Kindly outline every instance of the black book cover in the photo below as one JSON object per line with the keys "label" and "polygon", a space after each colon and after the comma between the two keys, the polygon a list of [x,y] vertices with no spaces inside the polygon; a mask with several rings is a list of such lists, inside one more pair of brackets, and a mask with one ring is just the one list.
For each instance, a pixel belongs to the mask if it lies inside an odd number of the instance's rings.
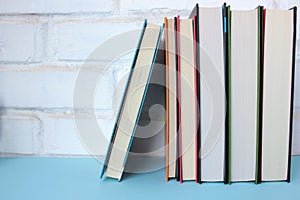
{"label": "black book cover", "polygon": [[258,7],[259,23],[259,42],[260,60],[259,65],[260,68],[259,73],[260,75],[259,80],[260,84],[259,88],[260,92],[259,97],[259,115],[258,133],[258,137],[257,146],[258,144],[257,151],[257,161],[256,178],[255,183],[257,184],[261,183],[261,173],[262,153],[262,117],[263,93],[263,72],[264,52],[264,27],[265,21],[264,8],[261,6]]}
{"label": "black book cover", "polygon": [[289,148],[288,163],[287,182],[290,182],[291,160],[292,141],[292,136],[293,118],[293,111],[294,95],[294,91],[295,67],[295,63],[296,45],[296,39],[297,21],[297,7],[293,7],[295,8],[292,8],[294,12],[293,25],[294,25],[293,40],[293,52],[292,57],[293,55],[292,62],[292,71],[291,96],[290,112],[290,116],[289,139]]}
{"label": "black book cover", "polygon": [[[176,77],[177,92],[176,90],[177,104],[176,103],[177,114],[177,147],[176,166],[176,178],[178,182],[180,179],[180,163],[179,159],[180,155],[179,148],[179,141],[178,136],[180,129],[180,122],[178,121],[179,119],[179,115],[180,107],[179,103],[180,103],[178,98],[180,98],[178,91],[178,74]],[[176,62],[176,72],[179,73],[178,68],[178,58],[177,51],[178,53],[177,39],[178,35],[177,34],[177,17],[174,17],[174,26],[175,42]]]}
{"label": "black book cover", "polygon": [[228,34],[230,27],[230,21],[229,17],[230,13],[230,9],[229,5],[227,8],[226,3],[224,3],[222,8],[223,18],[223,38],[224,58],[224,72],[225,78],[224,76],[225,84],[225,92],[227,101],[226,102],[226,107],[227,107],[225,119],[225,135],[224,164],[224,183],[226,184],[230,183],[230,175],[229,171],[230,167],[229,152],[230,154],[229,147],[230,138],[229,135],[229,117],[228,104],[230,103],[228,100],[229,95],[228,92],[229,86],[228,73],[230,73],[229,66],[230,68],[230,50],[228,45],[230,34]]}

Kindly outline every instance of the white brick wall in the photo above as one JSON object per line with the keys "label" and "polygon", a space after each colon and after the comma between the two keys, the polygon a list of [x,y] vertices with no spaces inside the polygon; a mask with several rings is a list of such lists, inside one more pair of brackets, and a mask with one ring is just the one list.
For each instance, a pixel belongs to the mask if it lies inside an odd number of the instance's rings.
{"label": "white brick wall", "polygon": [[45,14],[58,14],[81,13],[113,13],[115,6],[115,1],[97,0],[98,1],[92,0],[84,0],[86,1],[78,0],[45,0],[41,1],[29,0],[0,0],[0,13],[7,14],[26,14],[30,13]]}
{"label": "white brick wall", "polygon": [[[93,50],[102,43],[114,35],[141,27],[144,17],[151,22],[160,24],[165,16],[171,17],[180,14],[183,18],[188,15],[196,2],[204,6],[222,5],[223,1],[217,0],[169,0],[161,1],[145,0],[141,1],[135,0],[46,0],[42,1],[26,0],[0,0],[0,136],[0,154],[18,154],[52,156],[63,156],[90,155],[80,141],[72,112],[73,100],[73,93],[79,68]],[[115,64],[123,67],[105,69],[108,63],[104,60],[92,60],[90,71],[105,71],[104,78],[99,82],[95,96],[98,124],[106,134],[110,134],[113,124],[111,99],[118,80],[126,70],[127,62],[119,61]],[[300,49],[297,54],[297,63],[295,97],[295,107],[293,152],[300,155]],[[233,9],[244,9],[256,7],[259,3],[269,8],[286,8],[290,6],[299,4],[298,0],[283,1],[279,0],[228,0]],[[99,155],[104,154],[106,147],[106,140],[99,141]],[[77,108],[88,118],[86,108]],[[115,47],[111,47],[107,51],[114,51]]]}
{"label": "white brick wall", "polygon": [[0,25],[0,51],[1,63],[27,63],[42,62],[42,57],[41,59],[43,49],[42,38],[42,34],[41,25],[37,24],[17,22],[15,23],[6,22],[2,22]]}
{"label": "white brick wall", "polygon": [[132,30],[136,30],[141,26],[141,22],[109,22],[103,21],[85,22],[79,19],[76,23],[67,21],[63,23],[59,23],[55,24],[53,36],[56,41],[56,49],[57,59],[61,61],[81,61],[86,60],[87,57],[94,49],[105,41],[119,33]]}
{"label": "white brick wall", "polygon": [[23,115],[20,113],[15,113],[15,115],[11,115],[8,113],[6,113],[1,116],[0,123],[1,123],[0,146],[0,152],[7,153],[12,153],[33,154],[37,154],[40,152],[41,148],[40,136],[42,127],[42,123],[39,118],[33,115]]}

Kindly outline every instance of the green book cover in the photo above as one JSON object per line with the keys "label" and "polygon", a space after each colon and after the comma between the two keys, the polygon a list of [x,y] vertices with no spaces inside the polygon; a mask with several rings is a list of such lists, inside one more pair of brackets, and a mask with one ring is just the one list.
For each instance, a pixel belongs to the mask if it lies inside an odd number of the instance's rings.
{"label": "green book cover", "polygon": [[230,146],[231,140],[231,95],[231,66],[230,68],[231,62],[231,13],[230,6],[228,6],[227,9],[227,42],[228,40],[227,49],[227,57],[228,55],[227,62],[228,62],[227,65],[227,114],[228,118],[227,131],[227,138],[228,136],[227,143],[227,149],[228,147],[227,154],[228,154],[227,157],[228,161],[227,162],[227,183],[230,184],[231,184],[231,144]]}
{"label": "green book cover", "polygon": [[260,183],[260,172],[261,148],[261,108],[262,104],[261,97],[261,89],[262,61],[263,34],[263,8],[264,7],[260,6],[257,8],[258,14],[258,55],[257,72],[258,76],[257,83],[257,130],[256,135],[257,133],[256,150],[256,171],[255,182],[256,184]]}

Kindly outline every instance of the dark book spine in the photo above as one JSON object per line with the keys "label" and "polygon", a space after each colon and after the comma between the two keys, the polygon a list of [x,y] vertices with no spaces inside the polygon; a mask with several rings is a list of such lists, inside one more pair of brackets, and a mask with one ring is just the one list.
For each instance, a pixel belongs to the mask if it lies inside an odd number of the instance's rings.
{"label": "dark book spine", "polygon": [[225,136],[224,163],[224,183],[229,185],[230,181],[230,129],[230,123],[230,94],[229,89],[230,91],[230,58],[229,60],[230,52],[230,43],[229,45],[230,39],[229,41],[230,34],[228,34],[230,27],[230,22],[229,18],[230,12],[230,7],[226,7],[226,4],[224,3],[222,11],[223,11],[223,35],[224,67],[224,73],[226,101],[226,105],[227,111],[226,109],[225,124]]}
{"label": "dark book spine", "polygon": [[296,38],[297,20],[297,7],[294,7],[293,9],[294,11],[293,25],[294,23],[293,32],[293,49],[292,62],[292,66],[291,85],[291,98],[290,111],[290,115],[289,140],[289,149],[288,162],[287,181],[288,182],[290,182],[291,161],[291,157],[292,141],[292,137],[293,119],[293,112],[294,94],[294,90],[295,64],[296,45]]}
{"label": "dark book spine", "polygon": [[259,144],[258,152],[259,150],[258,164],[257,183],[261,183],[262,181],[261,170],[262,172],[262,136],[263,120],[262,115],[263,117],[263,93],[264,87],[263,89],[264,77],[264,49],[265,33],[265,29],[266,13],[266,9],[262,9],[261,12],[261,38],[260,36],[261,44],[261,71],[260,69],[261,74],[260,79],[260,86],[261,84],[260,91],[260,103],[261,101],[260,108],[260,123],[259,128],[260,126],[259,135]]}
{"label": "dark book spine", "polygon": [[197,121],[198,125],[197,132],[197,159],[198,163],[197,167],[198,173],[198,181],[200,184],[202,183],[201,178],[201,112],[201,100],[200,96],[201,92],[200,85],[200,52],[199,33],[199,14],[198,4],[196,5],[197,7],[196,11],[197,15],[195,17],[195,21],[196,41],[196,74],[197,92],[198,112],[198,117]]}
{"label": "dark book spine", "polygon": [[183,181],[183,177],[182,158],[182,138],[181,119],[181,77],[180,79],[181,71],[181,64],[180,41],[180,17],[178,16],[176,21],[176,25],[177,29],[176,31],[177,39],[176,37],[177,45],[177,84],[177,94],[178,102],[177,106],[178,110],[177,109],[178,119],[178,123],[179,127],[178,132],[178,150],[179,154],[178,158],[179,162],[179,180],[181,184]]}
{"label": "dark book spine", "polygon": [[261,167],[262,157],[261,159],[262,151],[262,115],[263,95],[263,77],[264,47],[264,20],[265,22],[264,15],[264,10],[262,6],[259,6],[258,9],[258,61],[258,102],[257,121],[258,119],[257,128],[257,136],[256,163],[256,174],[255,183],[258,184],[261,182]]}
{"label": "dark book spine", "polygon": [[180,155],[179,148],[179,138],[180,122],[178,121],[180,116],[179,115],[179,111],[180,107],[179,103],[180,94],[178,90],[179,83],[178,76],[179,71],[178,70],[178,51],[178,47],[177,43],[178,39],[177,28],[177,17],[174,17],[174,30],[175,44],[176,60],[175,58],[176,64],[176,73],[177,71],[176,80],[176,84],[177,88],[176,93],[177,101],[176,105],[177,113],[177,133],[176,137],[177,145],[176,151],[177,149],[176,156],[176,178],[178,182],[180,179],[180,163],[179,159]]}

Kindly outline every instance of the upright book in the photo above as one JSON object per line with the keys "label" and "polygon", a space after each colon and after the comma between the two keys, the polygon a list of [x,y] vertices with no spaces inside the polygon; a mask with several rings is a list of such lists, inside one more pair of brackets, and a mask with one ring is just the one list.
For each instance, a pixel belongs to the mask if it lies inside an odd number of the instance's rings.
{"label": "upright book", "polygon": [[226,100],[225,86],[226,42],[225,37],[226,27],[225,10],[226,6],[212,8],[200,7],[197,4],[190,17],[195,19],[197,24],[195,26],[196,34],[195,38],[198,43],[196,46],[196,66],[201,71],[196,82],[199,84],[198,94],[200,111],[199,115],[200,121],[200,127],[198,132],[200,136],[198,140],[200,142],[200,154],[201,160],[198,166],[199,173],[198,178],[200,178],[199,182],[208,181],[224,181],[225,177],[225,154],[225,134],[226,128],[225,128]]}
{"label": "upright book", "polygon": [[175,28],[175,23],[174,19],[164,18],[165,28],[165,32],[164,30],[165,38],[165,54],[166,60],[165,58],[166,64],[166,125],[165,123],[166,129],[166,180],[169,180],[169,178],[176,178],[177,174],[176,172],[177,164],[177,104],[177,81],[176,77],[177,77],[176,63],[175,36],[176,33]]}
{"label": "upright book", "polygon": [[180,182],[187,180],[193,180],[197,181],[197,160],[198,162],[197,153],[197,143],[196,139],[198,122],[197,124],[197,93],[195,81],[196,79],[196,75],[194,45],[194,34],[193,19],[180,19],[178,15],[175,21],[176,21],[177,30],[176,34],[177,60],[177,67],[178,71],[177,76],[178,84],[177,84],[179,108],[178,110],[179,116],[176,123],[179,123],[178,136],[178,150],[179,172],[178,174]]}
{"label": "upright book", "polygon": [[261,57],[262,47],[261,43],[262,41],[262,6],[254,10],[246,10],[240,11],[228,9],[228,45],[229,49],[228,82],[229,86],[228,93],[228,114],[228,135],[229,139],[228,150],[228,183],[239,181],[258,181],[259,146],[260,120],[260,79],[262,59]]}
{"label": "upright book", "polygon": [[290,181],[291,144],[292,136],[293,109],[294,77],[295,69],[295,53],[296,31],[296,7],[289,10],[265,10],[264,21],[264,60],[263,64],[262,113],[262,133],[261,181]]}
{"label": "upright book", "polygon": [[195,86],[196,92],[195,90],[196,100],[196,115],[197,131],[195,139],[196,141],[196,159],[197,157],[196,164],[196,182],[201,183],[201,158],[200,154],[201,140],[200,133],[201,133],[200,112],[201,103],[200,92],[201,94],[200,85],[200,58],[198,54],[200,48],[199,39],[199,20],[198,16],[199,8],[198,4],[196,4],[191,13],[189,17],[191,19],[193,19],[194,37],[194,55],[195,59],[194,60],[195,74],[195,78],[194,83],[195,81]]}
{"label": "upright book", "polygon": [[153,68],[161,37],[163,27],[150,24],[145,20],[144,24],[137,48],[124,94],[120,110],[117,117],[117,121],[114,127],[111,139],[106,156],[104,165],[101,174],[101,179],[106,171],[106,177],[117,178],[120,182],[123,173],[130,148],[139,119],[140,115],[147,91],[148,86]]}

